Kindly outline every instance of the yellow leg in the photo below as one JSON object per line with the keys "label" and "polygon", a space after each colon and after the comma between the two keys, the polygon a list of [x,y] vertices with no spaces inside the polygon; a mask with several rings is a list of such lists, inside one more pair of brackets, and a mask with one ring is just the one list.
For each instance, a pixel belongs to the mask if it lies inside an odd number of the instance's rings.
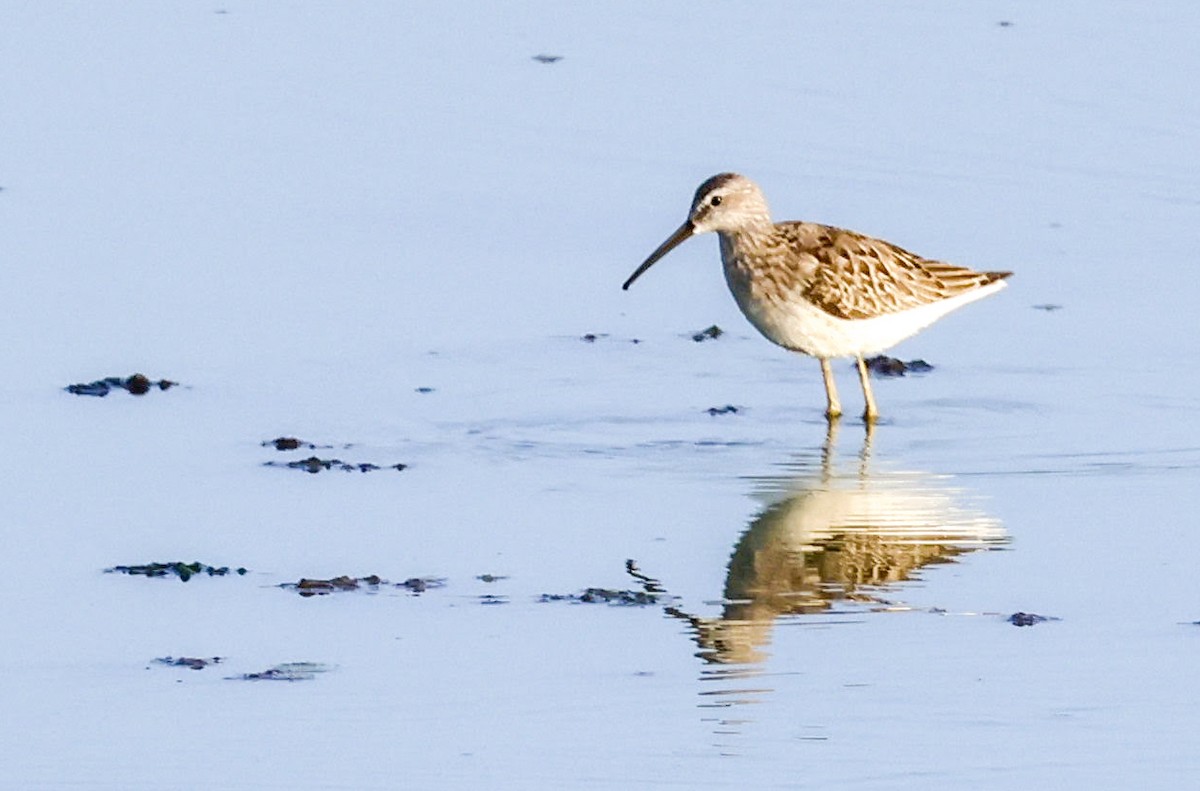
{"label": "yellow leg", "polygon": [[821,357],[820,361],[827,398],[827,405],[826,416],[828,420],[834,420],[840,417],[842,413],[839,399],[837,393],[836,386],[829,360]]}
{"label": "yellow leg", "polygon": [[878,412],[869,380],[867,368],[863,357],[860,355],[856,357],[858,371],[863,391],[865,403],[863,418],[866,423],[871,424],[877,420],[878,416]]}

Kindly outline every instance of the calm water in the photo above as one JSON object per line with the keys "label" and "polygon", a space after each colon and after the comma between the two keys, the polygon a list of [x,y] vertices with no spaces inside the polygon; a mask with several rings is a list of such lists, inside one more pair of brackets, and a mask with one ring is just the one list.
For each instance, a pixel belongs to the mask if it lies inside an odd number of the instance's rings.
{"label": "calm water", "polygon": [[[744,22],[748,58],[723,57],[726,6],[620,7],[599,14],[534,4],[468,20],[431,6],[169,8],[157,3],[76,11],[13,9],[0,52],[9,102],[0,196],[5,266],[3,430],[5,649],[0,654],[2,788],[714,787],[867,788],[1181,787],[1195,776],[1200,602],[1193,495],[1200,480],[1199,369],[1189,364],[1199,203],[1192,5],[1136,13],[1095,3],[980,7],[784,6]],[[1017,270],[1010,289],[949,318],[896,352],[934,363],[933,373],[876,383],[884,421],[870,434],[853,418],[827,433],[818,366],[757,339],[723,290],[713,238],[689,242],[625,295],[618,284],[681,219],[696,182],[729,167],[759,178],[779,215],[846,224],[977,268]],[[342,575],[445,579],[420,595],[392,586],[303,599],[279,584]],[[59,387],[136,370],[184,383],[169,392],[82,399]],[[154,580],[102,573],[113,565],[177,560],[247,567],[246,576]],[[308,474],[262,465],[315,453],[407,470]],[[541,600],[591,587],[660,593],[644,607]],[[286,662],[318,662],[328,671],[296,683],[230,680]],[[288,434],[327,448],[282,454],[259,443]],[[163,655],[224,658],[201,671],[155,665]],[[853,371],[837,367],[847,412],[859,408]],[[1006,621],[1016,611],[1053,619],[1022,629]],[[690,333],[716,322],[727,335],[695,344]]]}

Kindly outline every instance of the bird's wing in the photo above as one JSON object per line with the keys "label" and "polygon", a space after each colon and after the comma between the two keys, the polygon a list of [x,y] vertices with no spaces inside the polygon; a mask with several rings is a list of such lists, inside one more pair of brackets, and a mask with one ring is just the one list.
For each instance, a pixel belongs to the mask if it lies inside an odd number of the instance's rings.
{"label": "bird's wing", "polygon": [[898,312],[943,300],[967,292],[1008,276],[1009,272],[980,272],[948,263],[925,259],[887,242],[843,229],[810,225],[808,232],[801,235],[805,253],[815,259],[816,264],[809,276],[804,298],[832,315],[846,319],[864,319]]}

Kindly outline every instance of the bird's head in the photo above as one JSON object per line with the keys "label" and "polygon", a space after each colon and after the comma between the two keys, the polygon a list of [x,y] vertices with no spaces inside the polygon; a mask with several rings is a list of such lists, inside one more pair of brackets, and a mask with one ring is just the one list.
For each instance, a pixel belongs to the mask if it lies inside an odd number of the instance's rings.
{"label": "bird's head", "polygon": [[626,289],[652,265],[681,243],[692,236],[711,231],[733,233],[771,224],[770,216],[766,201],[759,187],[750,179],[734,173],[721,173],[710,178],[700,185],[694,196],[687,220],[634,271],[621,288]]}

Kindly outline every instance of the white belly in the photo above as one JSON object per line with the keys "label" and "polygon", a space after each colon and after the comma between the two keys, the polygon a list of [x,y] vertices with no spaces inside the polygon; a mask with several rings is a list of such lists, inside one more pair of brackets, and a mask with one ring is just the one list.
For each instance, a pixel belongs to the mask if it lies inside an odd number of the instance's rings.
{"label": "white belly", "polygon": [[742,311],[750,322],[769,340],[786,348],[820,358],[827,358],[877,354],[910,337],[953,310],[996,292],[1005,286],[1004,281],[996,281],[978,289],[947,299],[899,312],[868,319],[844,319],[833,316],[799,298],[783,301],[760,299],[733,286],[732,280],[730,287]]}

